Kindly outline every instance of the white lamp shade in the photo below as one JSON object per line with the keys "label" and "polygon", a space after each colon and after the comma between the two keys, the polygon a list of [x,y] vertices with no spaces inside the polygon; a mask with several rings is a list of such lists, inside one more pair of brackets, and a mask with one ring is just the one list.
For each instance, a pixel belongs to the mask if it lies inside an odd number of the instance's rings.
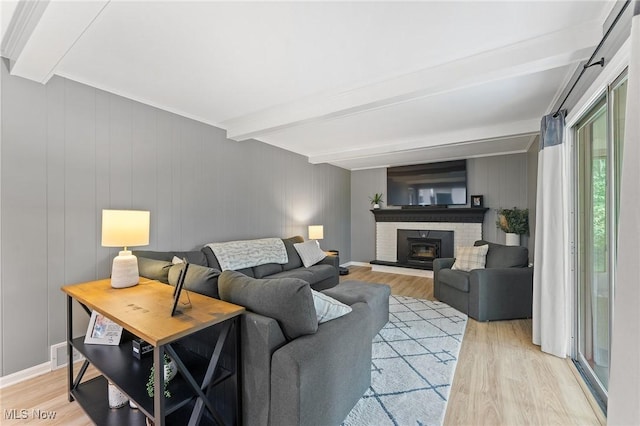
{"label": "white lamp shade", "polygon": [[107,247],[122,247],[143,246],[149,244],[150,211],[124,210],[102,210],[102,246]]}
{"label": "white lamp shade", "polygon": [[126,250],[127,247],[149,245],[150,211],[123,210],[102,210],[102,246],[107,247],[124,247],[125,250],[120,251],[118,256],[115,257],[112,264],[111,283],[112,287],[117,288],[124,288],[136,285],[139,281],[139,275],[137,259],[130,251]]}
{"label": "white lamp shade", "polygon": [[309,239],[312,240],[319,240],[323,239],[323,225],[310,225],[308,228]]}

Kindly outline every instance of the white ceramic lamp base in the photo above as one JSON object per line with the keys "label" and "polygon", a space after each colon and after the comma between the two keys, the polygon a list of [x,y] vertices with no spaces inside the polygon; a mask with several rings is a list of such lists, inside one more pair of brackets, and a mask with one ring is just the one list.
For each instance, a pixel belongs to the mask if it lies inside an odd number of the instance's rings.
{"label": "white ceramic lamp base", "polygon": [[138,265],[136,256],[132,255],[131,251],[124,250],[119,252],[118,256],[114,258],[112,266],[111,281],[111,286],[114,288],[125,288],[137,285],[139,281],[139,276]]}

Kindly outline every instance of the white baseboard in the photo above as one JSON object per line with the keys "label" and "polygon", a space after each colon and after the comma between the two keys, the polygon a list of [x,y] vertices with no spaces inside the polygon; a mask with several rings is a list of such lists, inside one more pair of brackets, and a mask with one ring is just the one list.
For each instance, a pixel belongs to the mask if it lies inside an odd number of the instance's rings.
{"label": "white baseboard", "polygon": [[402,275],[416,276],[419,277],[433,278],[433,271],[427,270],[407,268],[398,267],[382,265],[375,265],[371,265],[373,272],[380,272],[397,274]]}
{"label": "white baseboard", "polygon": [[[6,376],[0,377],[0,389],[4,388],[41,375],[67,366],[67,342],[61,342],[50,347],[50,361],[11,374]],[[73,362],[75,363],[85,359],[78,351],[74,349],[74,353]]]}
{"label": "white baseboard", "polygon": [[370,263],[366,262],[361,262],[351,261],[340,266],[346,266],[344,267],[353,266],[359,266],[370,267],[371,265]]}
{"label": "white baseboard", "polygon": [[46,362],[5,376],[0,377],[0,389],[41,375],[51,371],[50,365],[51,366],[50,362]]}
{"label": "white baseboard", "polygon": [[422,277],[433,278],[433,271],[427,270],[408,268],[396,267],[392,266],[380,265],[371,264],[367,262],[362,262],[350,261],[345,264],[340,266],[358,266],[371,267],[373,272],[393,273],[394,274],[414,276]]}

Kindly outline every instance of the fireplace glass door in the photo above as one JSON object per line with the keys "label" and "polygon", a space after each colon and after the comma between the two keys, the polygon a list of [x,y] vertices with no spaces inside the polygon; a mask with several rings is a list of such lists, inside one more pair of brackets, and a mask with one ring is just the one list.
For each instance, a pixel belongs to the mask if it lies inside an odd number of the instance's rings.
{"label": "fireplace glass door", "polygon": [[424,238],[407,238],[408,252],[407,260],[409,263],[416,262],[420,263],[431,262],[440,256],[440,240]]}

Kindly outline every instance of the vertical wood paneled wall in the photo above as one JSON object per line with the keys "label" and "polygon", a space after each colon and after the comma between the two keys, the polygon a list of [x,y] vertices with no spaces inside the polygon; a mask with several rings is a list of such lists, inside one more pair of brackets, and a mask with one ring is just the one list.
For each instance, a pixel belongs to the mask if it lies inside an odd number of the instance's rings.
{"label": "vertical wood paneled wall", "polygon": [[[331,165],[310,165],[304,157],[256,141],[238,142],[227,140],[223,130],[58,77],[43,85],[9,75],[3,62],[2,71],[1,219],[1,300],[2,376],[49,361],[49,346],[65,340],[65,301],[60,285],[108,277],[112,258],[118,250],[100,247],[101,210],[107,208],[151,210],[150,250],[183,250],[198,249],[208,242],[276,236],[307,235],[307,225],[323,223],[325,239],[320,243],[323,248],[340,250],[341,262],[350,261],[350,172]],[[78,322],[77,331],[82,332],[84,322]]]}
{"label": "vertical wood paneled wall", "polygon": [[[484,207],[489,207],[483,225],[483,238],[489,241],[505,244],[505,233],[496,228],[496,209],[513,207],[526,208],[536,208],[529,205],[528,193],[531,189],[527,179],[535,179],[535,170],[529,177],[527,168],[529,163],[527,154],[514,154],[470,159],[467,160],[467,199],[471,195],[484,195]],[[377,192],[383,192],[386,201],[386,168],[352,171],[351,181],[352,205],[351,210],[352,232],[352,241],[351,252],[353,261],[368,262],[375,259],[375,223],[368,197]],[[528,237],[523,236],[521,243],[524,247],[528,245]]]}

